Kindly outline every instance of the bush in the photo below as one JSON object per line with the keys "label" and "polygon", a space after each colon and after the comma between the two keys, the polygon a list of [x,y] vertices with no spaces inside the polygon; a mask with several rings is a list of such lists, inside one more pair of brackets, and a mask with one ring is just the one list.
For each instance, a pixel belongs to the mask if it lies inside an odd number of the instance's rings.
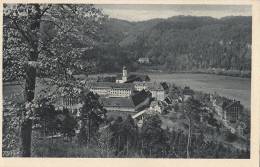
{"label": "bush", "polygon": [[66,142],[61,138],[57,139],[53,139],[41,140],[37,140],[37,143],[34,143],[33,147],[32,148],[32,156],[35,157],[100,157],[98,150],[98,149],[90,145],[91,146],[84,145],[80,145],[74,142]]}
{"label": "bush", "polygon": [[236,134],[232,134],[231,132],[227,132],[225,135],[227,141],[229,142],[233,142],[237,140],[238,138]]}

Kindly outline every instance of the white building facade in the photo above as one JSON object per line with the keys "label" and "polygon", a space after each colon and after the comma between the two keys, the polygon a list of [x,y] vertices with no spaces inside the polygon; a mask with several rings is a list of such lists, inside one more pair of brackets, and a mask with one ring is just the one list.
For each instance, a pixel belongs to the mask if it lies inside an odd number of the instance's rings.
{"label": "white building facade", "polygon": [[98,83],[94,83],[91,87],[90,85],[90,91],[101,96],[112,97],[128,97],[133,93],[134,89],[134,85],[129,83],[124,83],[118,84],[120,83],[103,82],[96,82]]}

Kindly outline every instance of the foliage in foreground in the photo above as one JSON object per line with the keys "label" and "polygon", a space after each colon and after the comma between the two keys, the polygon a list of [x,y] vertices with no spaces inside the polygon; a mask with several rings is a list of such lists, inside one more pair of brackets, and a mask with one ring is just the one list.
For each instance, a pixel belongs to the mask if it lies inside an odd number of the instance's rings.
{"label": "foliage in foreground", "polygon": [[[31,157],[31,137],[34,118],[35,120],[35,110],[39,105],[40,98],[52,98],[50,89],[57,85],[61,96],[68,95],[74,98],[79,95],[82,85],[71,79],[72,73],[76,71],[84,71],[87,73],[91,70],[93,63],[89,62],[83,63],[78,59],[85,54],[85,51],[93,47],[97,40],[97,30],[102,23],[104,16],[100,10],[96,9],[93,5],[87,4],[78,5],[68,4],[33,4],[4,4],[3,13],[4,18],[3,57],[3,80],[6,81],[20,80],[25,82],[23,90],[24,99],[21,121],[21,130],[19,135],[21,136],[21,152],[23,157]],[[39,77],[46,78],[45,82],[49,87],[43,90],[44,93],[37,92],[36,82]],[[14,109],[19,109],[14,106],[11,107]],[[49,99],[50,101],[55,99]]]}
{"label": "foliage in foreground", "polygon": [[[107,158],[105,157],[136,158],[187,158],[187,146],[188,136],[182,131],[169,131],[169,129],[165,130],[161,128],[161,121],[157,115],[147,118],[142,128],[138,129],[130,116],[124,120],[120,117],[116,119],[114,123],[111,127],[104,130],[98,134],[97,140],[93,140],[87,144],[79,144],[76,137],[71,141],[63,140],[63,138],[46,140],[42,141],[36,140],[37,142],[34,146],[33,156],[42,157],[100,157]],[[190,158],[249,158],[249,151],[240,151],[221,143],[215,142],[205,141],[203,134],[196,136],[194,134],[191,138],[190,148]]]}

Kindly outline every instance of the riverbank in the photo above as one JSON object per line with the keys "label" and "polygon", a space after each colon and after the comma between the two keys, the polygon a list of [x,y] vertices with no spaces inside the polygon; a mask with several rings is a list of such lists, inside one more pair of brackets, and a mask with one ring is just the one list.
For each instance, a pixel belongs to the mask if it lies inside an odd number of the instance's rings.
{"label": "riverbank", "polygon": [[183,86],[188,86],[193,89],[197,91],[201,91],[207,93],[213,93],[215,92],[220,95],[231,99],[235,99],[241,102],[246,108],[250,109],[251,99],[251,79],[247,78],[235,77],[219,75],[211,74],[203,74],[199,73],[195,74],[191,73],[171,73],[173,74],[165,73],[150,73],[148,74],[151,79],[151,81],[160,82],[164,81],[167,82],[176,84],[178,86],[185,87]]}
{"label": "riverbank", "polygon": [[[141,70],[142,72],[143,73],[165,73],[169,74],[182,73],[199,74],[211,74],[227,76],[236,77],[247,78],[251,78],[251,71],[247,70],[248,71],[234,70],[227,70],[218,68],[204,69],[196,69],[190,70],[178,71],[174,71],[160,70],[160,68],[150,69],[149,68],[147,69],[145,68]],[[140,70],[137,70],[138,73]]]}
{"label": "riverbank", "polygon": [[236,77],[247,78],[251,78],[251,73],[250,71],[246,71],[232,70],[215,69],[208,69],[210,70],[205,70],[189,71],[185,71],[175,72],[178,73],[185,73],[202,74],[211,74],[220,75],[227,76]]}

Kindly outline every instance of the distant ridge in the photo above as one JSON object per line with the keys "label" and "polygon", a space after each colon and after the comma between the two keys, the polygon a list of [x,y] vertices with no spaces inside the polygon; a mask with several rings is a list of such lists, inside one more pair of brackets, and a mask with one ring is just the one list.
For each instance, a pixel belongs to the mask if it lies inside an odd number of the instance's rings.
{"label": "distant ridge", "polygon": [[159,70],[171,72],[178,71],[186,71],[214,69],[228,70],[251,71],[251,44],[252,20],[252,16],[229,16],[221,18],[216,18],[205,16],[185,16],[181,15],[167,18],[168,19],[154,19],[143,21],[134,22],[112,18],[108,19],[100,33],[103,34],[103,38],[107,45],[102,45],[102,51],[98,48],[92,53],[97,58],[99,69],[108,69],[112,72],[121,70],[123,64],[127,65],[132,70],[139,69],[141,66],[136,64],[139,57],[146,57],[150,58],[152,65],[156,65]]}

